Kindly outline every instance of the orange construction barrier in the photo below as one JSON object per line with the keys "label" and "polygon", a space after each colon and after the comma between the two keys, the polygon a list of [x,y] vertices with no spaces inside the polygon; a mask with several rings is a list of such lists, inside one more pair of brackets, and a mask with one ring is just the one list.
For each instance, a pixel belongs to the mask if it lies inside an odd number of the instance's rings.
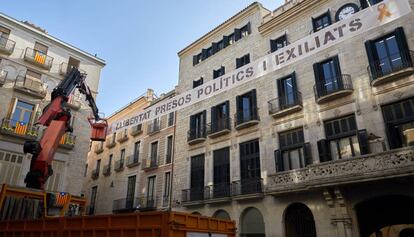
{"label": "orange construction barrier", "polygon": [[177,212],[138,212],[126,214],[71,217],[47,218],[35,220],[11,221],[0,222],[0,237],[25,236],[82,237],[98,237],[102,236],[107,237],[204,237],[235,237],[235,222],[230,220],[224,220],[189,214]]}

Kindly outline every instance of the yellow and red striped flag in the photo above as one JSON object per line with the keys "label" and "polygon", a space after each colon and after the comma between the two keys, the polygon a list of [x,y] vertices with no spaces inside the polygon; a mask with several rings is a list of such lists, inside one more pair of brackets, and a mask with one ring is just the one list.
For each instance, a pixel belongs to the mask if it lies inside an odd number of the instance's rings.
{"label": "yellow and red striped flag", "polygon": [[15,133],[22,135],[25,135],[27,130],[27,124],[26,124],[22,121],[18,121],[17,123],[16,121]]}
{"label": "yellow and red striped flag", "polygon": [[69,195],[66,193],[63,192],[56,194],[55,199],[55,206],[59,207],[63,207],[68,201],[69,199]]}
{"label": "yellow and red striped flag", "polygon": [[42,64],[44,64],[46,59],[46,55],[43,54],[43,53],[36,51],[35,54],[34,60],[39,63]]}

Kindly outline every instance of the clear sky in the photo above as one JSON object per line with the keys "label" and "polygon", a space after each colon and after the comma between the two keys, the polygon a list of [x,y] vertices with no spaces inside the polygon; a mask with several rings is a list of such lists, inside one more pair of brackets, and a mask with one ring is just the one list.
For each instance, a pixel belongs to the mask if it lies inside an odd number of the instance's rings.
{"label": "clear sky", "polygon": [[[1,0],[0,11],[19,20],[27,20],[47,30],[52,35],[92,54],[97,53],[98,57],[105,59],[107,64],[102,73],[98,98],[98,104],[101,111],[108,115],[144,93],[147,88],[153,88],[157,95],[164,93],[174,88],[178,80],[178,59],[177,52],[253,2],[248,0],[121,0]],[[285,0],[262,0],[264,7],[273,10]]]}

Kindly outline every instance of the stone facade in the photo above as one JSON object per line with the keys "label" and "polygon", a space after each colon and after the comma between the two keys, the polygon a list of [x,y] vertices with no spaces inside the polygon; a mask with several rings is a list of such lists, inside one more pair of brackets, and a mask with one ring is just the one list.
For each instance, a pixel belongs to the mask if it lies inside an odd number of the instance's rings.
{"label": "stone facade", "polygon": [[[41,137],[41,129],[33,125],[42,110],[50,100],[50,92],[63,79],[69,65],[74,65],[87,74],[87,83],[96,98],[98,92],[100,73],[105,64],[104,60],[98,58],[56,38],[48,34],[43,30],[29,23],[23,23],[10,17],[0,13],[0,116],[1,120],[0,143],[0,183],[4,182],[13,185],[25,186],[24,179],[30,164],[30,156],[23,154],[23,144],[25,140]],[[61,143],[52,163],[54,173],[49,179],[45,189],[52,191],[65,191],[77,195],[81,194],[83,169],[89,148],[90,125],[87,120],[90,110],[82,95],[76,93],[71,97],[68,105],[72,110],[73,119],[72,123],[74,130],[73,134],[66,134]]]}
{"label": "stone facade", "polygon": [[[209,216],[219,216],[223,210],[237,223],[240,236],[295,236],[291,232],[288,217],[289,208],[298,203],[304,204],[313,217],[316,236],[366,236],[373,231],[360,226],[363,222],[356,210],[362,210],[366,200],[379,200],[385,196],[406,195],[412,199],[414,195],[411,185],[414,168],[412,148],[395,149],[390,145],[393,139],[387,129],[382,110],[385,105],[414,97],[412,86],[414,79],[411,57],[407,66],[392,71],[390,81],[376,85],[370,77],[369,65],[365,43],[393,32],[399,27],[403,28],[409,51],[414,48],[413,12],[404,17],[346,40],[303,59],[223,93],[180,110],[177,114],[175,153],[173,185],[173,200],[175,209],[198,213]],[[335,12],[346,3],[338,0],[305,0],[300,1],[289,1],[274,11],[267,10],[259,3],[254,3],[179,52],[180,62],[179,82],[176,90],[177,95],[193,88],[193,82],[202,78],[204,83],[213,80],[213,71],[225,66],[226,74],[236,68],[237,59],[249,53],[251,62],[271,52],[271,41],[286,34],[288,44],[306,37],[313,32],[312,20],[327,12],[335,24]],[[325,126],[330,120],[350,115],[354,118],[357,130],[366,134],[365,146],[368,151],[365,155],[356,154],[352,157],[323,162],[320,141],[327,138]],[[203,183],[206,188],[214,184],[214,150],[229,147],[230,180],[227,194],[220,198],[211,198],[211,189],[205,188],[202,195],[195,198],[191,197],[191,162],[194,156],[204,155],[203,167],[204,173]],[[212,121],[211,108],[228,100],[231,123],[230,132],[217,137],[205,136],[195,142],[189,142],[187,135],[190,129],[191,117],[205,110],[207,124]],[[304,143],[309,143],[306,157],[310,159],[301,168],[284,171],[277,170],[275,153],[282,151],[280,135],[295,129],[302,129]],[[350,88],[340,88],[339,94],[328,95],[326,102],[318,99],[314,91],[315,80],[314,65],[337,56],[339,61],[341,73],[338,80],[349,81]],[[256,192],[244,194],[240,185],[244,170],[241,166],[241,144],[255,139],[259,142],[260,170],[260,180]],[[298,108],[280,115],[269,111],[269,102],[278,97],[277,80],[289,76],[294,72],[296,76],[296,89],[302,95]],[[237,110],[237,97],[252,90],[256,90],[258,115],[251,124],[236,129],[234,116]],[[215,42],[243,27],[250,22],[251,33],[199,62],[194,56],[207,49]],[[363,138],[359,137],[356,147],[362,150],[364,145]],[[350,1],[360,7],[361,1]],[[248,170],[255,164],[248,164]],[[250,226],[260,226],[256,230]]]}
{"label": "stone facade", "polygon": [[[170,115],[162,116],[157,122],[149,121],[139,125],[131,127],[123,131],[119,131],[113,140],[114,134],[109,134],[104,143],[93,142],[92,149],[88,155],[87,170],[83,188],[84,192],[88,198],[89,214],[103,214],[124,212],[136,210],[153,209],[168,209],[170,205],[170,191],[166,191],[171,184],[171,173],[173,156],[173,140],[171,140],[171,151],[167,153],[167,141],[169,136],[174,140],[175,113],[171,120]],[[146,95],[140,97],[115,113],[107,119],[109,124],[140,112],[147,108],[173,96],[174,90],[156,99],[150,88]],[[153,143],[157,144],[156,155],[151,148]],[[97,187],[96,195],[91,194],[93,187]],[[153,178],[154,182],[148,185],[149,177]],[[96,196],[94,206],[91,200]],[[149,186],[154,192],[148,192]],[[100,159],[100,167],[96,165]],[[170,176],[166,179],[168,171]]]}

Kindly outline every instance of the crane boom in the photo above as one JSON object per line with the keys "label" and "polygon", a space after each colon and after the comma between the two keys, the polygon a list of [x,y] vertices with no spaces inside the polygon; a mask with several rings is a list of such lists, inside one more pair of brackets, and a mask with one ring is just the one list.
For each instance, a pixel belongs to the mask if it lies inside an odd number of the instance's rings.
{"label": "crane boom", "polygon": [[107,123],[105,119],[100,118],[98,109],[89,87],[85,84],[86,74],[82,73],[77,68],[72,68],[69,72],[56,88],[54,88],[51,94],[51,101],[43,110],[42,114],[36,123],[46,127],[40,141],[26,141],[23,148],[24,152],[32,154],[30,169],[25,179],[26,187],[39,189],[43,189],[44,185],[49,177],[53,174],[51,163],[55,154],[61,138],[66,132],[74,131],[70,124],[71,115],[71,111],[66,105],[70,96],[77,87],[79,92],[85,95],[85,98],[92,110],[93,118],[88,118],[92,127],[91,140],[100,141],[104,141],[106,136],[107,128]]}

